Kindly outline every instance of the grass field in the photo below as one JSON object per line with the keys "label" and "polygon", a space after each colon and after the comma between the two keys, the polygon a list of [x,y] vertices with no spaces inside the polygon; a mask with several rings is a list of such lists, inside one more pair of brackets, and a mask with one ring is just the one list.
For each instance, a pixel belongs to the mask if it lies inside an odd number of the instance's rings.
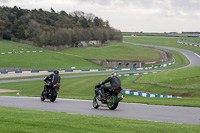
{"label": "grass field", "polygon": [[[163,46],[172,47],[184,49],[192,51],[195,53],[196,53],[200,54],[200,48],[198,47],[190,46],[177,43],[178,40],[183,38],[174,38],[158,37],[124,37],[123,40],[125,41],[137,43],[146,44],[154,45]],[[193,39],[197,39],[199,38],[195,38]]]}
{"label": "grass field", "polygon": [[[1,62],[0,67],[3,68],[19,68],[25,70],[56,70],[54,69],[63,70],[67,70],[72,69],[70,68],[75,65],[76,69],[99,69],[104,68],[104,67],[86,60],[84,59],[118,59],[141,60],[150,61],[158,59],[160,55],[157,51],[154,51],[151,49],[146,48],[138,46],[129,45],[121,43],[110,43],[105,46],[107,47],[97,48],[93,47],[85,48],[71,48],[53,52],[49,51],[42,53],[32,53],[12,54],[0,55],[1,56],[0,60]],[[0,40],[1,44],[0,42],[1,51],[6,52],[12,51],[14,47],[16,51],[22,51],[21,47],[22,49],[23,47],[24,51],[28,50],[30,51],[37,50],[41,50],[37,47],[36,47],[24,44],[14,42],[5,40]],[[181,55],[176,52],[174,52],[175,56],[175,58],[177,54],[177,60],[184,58],[183,55]],[[178,64],[179,66],[175,66],[172,68],[180,67],[181,64],[182,65],[188,64],[187,62],[183,62]],[[11,44],[12,45],[7,45],[7,44]],[[182,56],[180,58],[178,56]],[[159,65],[161,64],[156,64]]]}
{"label": "grass field", "polygon": [[[4,58],[0,58],[0,61],[5,63],[1,63],[0,66],[6,68],[4,67],[15,68],[13,67],[20,68],[26,70],[56,70],[54,69],[61,70],[70,70],[71,68],[71,66],[76,66],[76,69],[100,69],[105,68],[99,65],[80,58],[63,54],[57,53],[52,54],[48,52],[43,52],[45,53],[29,53],[17,54],[7,55],[9,54],[4,55],[0,55],[0,56]],[[189,64],[189,62],[187,58],[182,54],[179,52],[175,51],[171,51],[175,58],[175,62],[176,61],[174,65],[169,66],[162,68],[158,68],[160,69],[159,70],[166,69],[170,69],[182,67],[188,64]],[[52,59],[57,61],[55,62],[57,63],[52,63]],[[160,66],[162,63],[158,64],[155,64],[155,66]],[[82,65],[84,64],[85,66]],[[158,70],[158,69],[154,69],[157,70]],[[30,61],[31,59],[31,63]]]}
{"label": "grass field", "polygon": [[[99,69],[104,68],[104,67],[86,60],[84,59],[109,59],[132,60],[153,61],[160,58],[160,56],[159,52],[144,47],[138,46],[129,45],[121,43],[110,43],[106,45],[106,47],[97,48],[93,47],[83,48],[72,48],[66,49],[59,51],[53,51],[45,50],[45,52],[41,53],[30,53],[12,54],[0,55],[1,56],[0,61],[1,62],[0,67],[7,68],[19,68],[27,70],[51,70],[58,69],[67,70],[72,69],[70,68],[75,65],[76,69]],[[42,50],[40,48],[29,45],[19,43],[5,40],[0,40],[0,52],[24,51]],[[148,55],[151,54],[151,56]]]}
{"label": "grass field", "polygon": [[[189,64],[189,60],[182,54],[180,52],[174,51],[171,50],[172,54],[173,54],[176,61],[174,65],[171,65],[166,67],[154,69],[155,70],[171,69],[182,67],[188,64]],[[44,77],[44,75],[39,75],[41,76],[32,76],[20,77],[16,78],[18,77],[10,78],[0,78],[0,80],[10,79],[27,78],[33,78],[40,77]],[[76,75],[94,73],[102,73],[100,72],[85,72],[83,73],[73,73],[61,74],[62,76],[69,75]],[[63,69],[67,68],[71,69],[69,67],[63,66],[64,67],[59,67],[59,69]],[[117,71],[120,72],[134,72],[132,71]],[[162,64],[155,64],[156,67],[158,65],[159,66]],[[109,72],[105,72],[107,71],[103,72],[104,73],[111,73]],[[93,66],[97,68],[99,67],[97,66]],[[81,65],[80,67],[77,67],[81,69]],[[51,68],[52,67],[48,68],[51,69]],[[84,68],[83,66],[82,68]],[[92,68],[91,66],[90,68]],[[101,68],[100,66],[99,68]]]}
{"label": "grass field", "polygon": [[0,107],[0,120],[1,118],[0,131],[2,133],[7,133],[12,132],[19,133],[23,133],[27,132],[32,133],[44,132],[53,133],[67,132],[68,133],[81,133],[85,132],[90,133],[108,133],[112,132],[119,133],[123,132],[124,133],[132,132],[137,133],[145,132],[152,133],[167,133],[171,132],[176,133],[197,133],[200,129],[200,125],[180,124],[160,122],[153,122],[141,120],[135,120],[120,118],[107,117],[99,116],[90,116],[75,114],[70,114],[62,112],[57,112],[37,111],[21,109],[12,108],[4,107]]}
{"label": "grass field", "polygon": [[200,38],[190,38],[186,37],[188,38],[182,38],[179,40],[186,42],[195,43],[196,44],[200,44]]}
{"label": "grass field", "polygon": [[21,43],[11,41],[7,40],[0,39],[0,52],[12,52],[27,51],[36,51],[34,50],[38,51],[43,50],[47,50],[39,47],[36,47],[34,46]]}
{"label": "grass field", "polygon": [[[136,81],[146,83],[152,84],[155,84],[170,87],[175,89],[177,88],[194,89],[200,90],[200,72],[199,73],[200,67],[200,66],[195,66],[197,67],[193,67],[176,70],[168,71],[160,73],[155,74],[151,74],[143,76]],[[200,91],[199,90],[199,95],[200,93]]]}
{"label": "grass field", "polygon": [[67,55],[60,53],[44,52],[42,53],[30,53],[14,54],[10,54],[0,55],[1,56],[0,60],[1,62],[0,67],[13,67],[25,69],[30,70],[56,70],[54,69],[63,70],[70,70],[72,66],[76,66],[76,69],[86,69],[91,68],[89,69],[96,68],[105,68],[99,65],[88,61],[78,57]]}
{"label": "grass field", "polygon": [[[160,58],[160,56],[158,52],[151,49],[145,48],[145,47],[129,45],[121,43],[115,42],[111,42],[113,43],[109,43],[104,47],[97,47],[81,48],[74,50],[76,49],[69,49],[63,50],[61,51],[69,54],[73,54],[81,56],[86,59],[108,59],[127,60],[136,60],[147,61],[151,61],[156,60]],[[149,56],[150,55],[152,56]]]}

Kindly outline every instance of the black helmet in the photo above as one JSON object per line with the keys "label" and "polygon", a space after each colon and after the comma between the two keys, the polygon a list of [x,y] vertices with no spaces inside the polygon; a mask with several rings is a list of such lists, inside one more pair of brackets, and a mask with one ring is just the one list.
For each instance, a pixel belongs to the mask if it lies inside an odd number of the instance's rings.
{"label": "black helmet", "polygon": [[55,74],[59,74],[59,71],[55,70],[54,73]]}

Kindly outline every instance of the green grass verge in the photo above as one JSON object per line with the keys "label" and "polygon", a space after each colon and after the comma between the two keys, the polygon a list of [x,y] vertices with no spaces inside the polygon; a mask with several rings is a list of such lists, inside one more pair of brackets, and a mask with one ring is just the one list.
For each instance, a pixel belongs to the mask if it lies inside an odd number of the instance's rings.
{"label": "green grass verge", "polygon": [[0,122],[1,120],[0,128],[0,132],[3,133],[15,132],[16,133],[23,133],[27,132],[32,133],[44,132],[53,133],[59,133],[63,132],[72,133],[81,133],[85,132],[90,133],[103,133],[101,132],[108,133],[112,132],[119,133],[123,132],[125,133],[132,132],[139,133],[143,132],[154,133],[167,133],[171,132],[176,133],[182,132],[180,133],[197,133],[200,129],[200,125],[180,124],[161,122],[153,122],[141,120],[135,120],[120,118],[109,117],[97,116],[89,116],[77,114],[70,114],[62,112],[56,112],[38,111],[22,109],[4,107],[0,107]]}
{"label": "green grass verge", "polygon": [[[189,96],[200,96],[200,71],[199,73],[200,66],[196,66],[196,67],[187,68],[170,71],[168,71],[160,73],[145,75],[137,79],[136,83],[140,83],[159,86],[170,88],[174,90],[174,94],[178,93],[187,94],[187,91]],[[191,91],[188,91],[189,89]]]}
{"label": "green grass verge", "polygon": [[[85,77],[71,78],[61,79],[61,89],[58,96],[64,98],[68,98],[85,99],[92,99],[94,95],[94,87],[98,82],[102,81],[109,76],[97,76],[95,77]],[[8,89],[17,90],[21,90],[20,95],[23,96],[40,96],[41,93],[43,89],[44,82],[43,80],[39,80],[39,81],[18,82],[8,83],[1,83],[0,86],[1,89]],[[9,95],[13,96],[17,94],[15,93],[0,93],[0,95]]]}

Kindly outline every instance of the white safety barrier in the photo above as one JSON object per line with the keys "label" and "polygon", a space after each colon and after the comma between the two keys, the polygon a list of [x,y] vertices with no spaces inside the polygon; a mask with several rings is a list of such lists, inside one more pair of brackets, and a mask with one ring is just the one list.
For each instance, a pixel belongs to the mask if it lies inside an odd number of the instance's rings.
{"label": "white safety barrier", "polygon": [[[137,68],[127,68],[111,69],[96,69],[80,70],[62,70],[58,72],[63,72],[67,73],[72,72],[97,72],[102,71],[100,72],[107,71],[118,71],[133,70],[147,70],[156,68],[160,68],[165,67],[171,65],[175,63],[175,61],[170,63],[160,65],[160,66],[151,67]],[[0,74],[9,74],[13,73],[11,74],[18,73],[16,74],[23,73],[45,73],[43,72],[48,73],[46,72],[51,73],[54,71],[12,71],[10,72],[0,72]]]}
{"label": "white safety barrier", "polygon": [[17,51],[15,52],[4,52],[0,53],[2,55],[7,54],[11,54],[24,53],[40,53],[44,51]]}
{"label": "white safety barrier", "polygon": [[141,92],[126,90],[122,89],[121,92],[125,94],[128,94],[137,96],[150,97],[163,98],[183,98],[181,97],[170,95],[165,95],[153,94]]}

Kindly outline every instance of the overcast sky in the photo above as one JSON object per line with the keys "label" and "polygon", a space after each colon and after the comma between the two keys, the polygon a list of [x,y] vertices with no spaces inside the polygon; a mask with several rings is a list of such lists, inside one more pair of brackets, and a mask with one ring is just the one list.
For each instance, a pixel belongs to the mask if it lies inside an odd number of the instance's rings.
{"label": "overcast sky", "polygon": [[0,0],[0,6],[5,6],[14,7],[15,5],[24,9],[37,9],[41,8],[44,10],[50,11],[50,7],[51,8],[58,12],[62,10],[66,11],[68,13],[75,11],[82,11],[86,13],[92,13],[97,16],[104,20],[108,20],[111,26],[124,32],[177,32],[196,31],[200,32],[200,0]]}

